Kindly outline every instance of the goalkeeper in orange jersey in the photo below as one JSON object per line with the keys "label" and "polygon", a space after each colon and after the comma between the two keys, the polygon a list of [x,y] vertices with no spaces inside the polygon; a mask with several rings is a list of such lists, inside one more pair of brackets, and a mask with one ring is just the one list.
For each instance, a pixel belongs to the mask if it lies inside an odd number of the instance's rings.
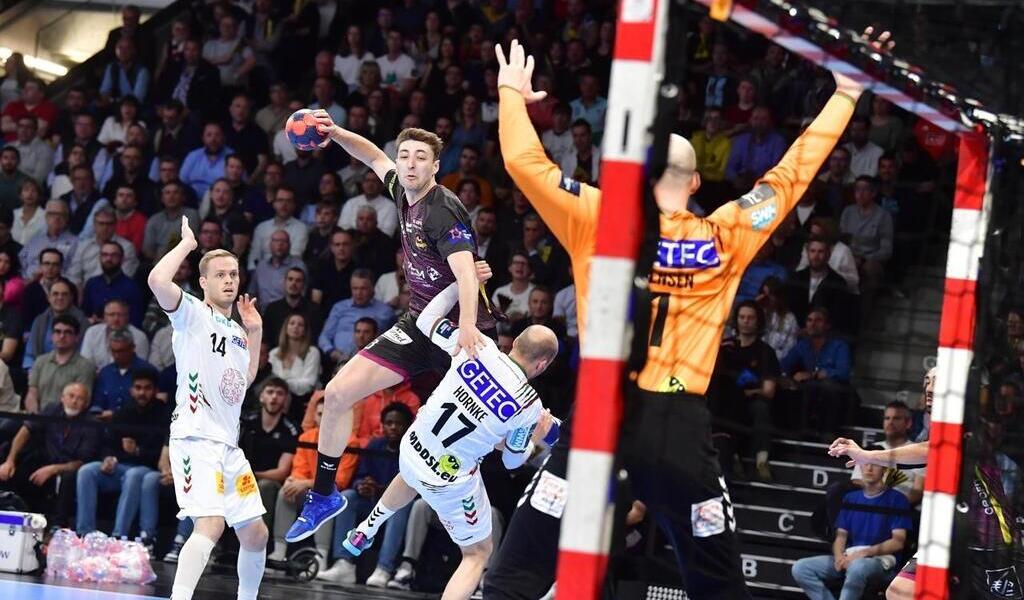
{"label": "goalkeeper in orange jersey", "polygon": [[[850,78],[836,74],[836,93],[776,166],[759,179],[752,190],[703,219],[687,210],[687,203],[701,183],[692,146],[681,136],[671,135],[667,167],[653,188],[660,215],[660,239],[649,281],[652,303],[647,362],[632,378],[618,452],[637,498],[644,502],[672,544],[689,596],[703,600],[746,598],[731,506],[711,439],[711,416],[704,396],[717,358],[717,348],[742,274],[760,248],[798,202],[848,124],[863,88]],[[499,61],[499,137],[507,171],[572,258],[581,339],[585,344],[590,265],[595,249],[601,191],[567,177],[548,159],[527,115],[526,105],[545,96],[531,87],[533,61],[514,40],[507,61],[501,47],[495,48]],[[568,491],[565,479],[569,434],[568,421],[559,442],[516,510],[496,560],[485,579],[485,599],[536,599],[545,593],[553,582],[557,558],[559,522]],[[887,32],[874,43],[879,50],[889,48]]]}

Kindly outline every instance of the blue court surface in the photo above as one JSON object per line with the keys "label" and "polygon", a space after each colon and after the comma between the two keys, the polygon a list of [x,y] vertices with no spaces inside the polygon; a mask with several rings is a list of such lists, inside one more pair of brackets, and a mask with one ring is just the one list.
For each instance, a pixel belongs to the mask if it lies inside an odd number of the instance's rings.
{"label": "blue court surface", "polygon": [[147,600],[159,598],[157,596],[141,595],[95,589],[68,587],[23,581],[5,580],[0,579],[0,598],[23,600]]}

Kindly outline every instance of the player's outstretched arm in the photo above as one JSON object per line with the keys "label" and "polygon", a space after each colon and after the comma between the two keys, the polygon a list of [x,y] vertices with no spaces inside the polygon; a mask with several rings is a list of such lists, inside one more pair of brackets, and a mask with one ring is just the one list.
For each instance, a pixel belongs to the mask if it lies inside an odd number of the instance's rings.
{"label": "player's outstretched arm", "polygon": [[325,109],[319,109],[312,112],[317,121],[317,128],[320,133],[328,135],[330,140],[340,145],[349,154],[372,169],[383,182],[387,173],[395,168],[394,162],[377,146],[365,138],[353,132],[347,130],[335,124]]}
{"label": "player's outstretched arm", "polygon": [[901,464],[923,464],[927,462],[927,458],[929,446],[928,442],[923,442],[908,444],[897,448],[885,450],[865,450],[852,440],[845,438],[838,438],[829,446],[828,454],[835,457],[845,456],[850,459],[847,463],[848,468],[858,464],[874,464],[886,467],[895,467]]}
{"label": "player's outstretched arm", "polygon": [[181,227],[181,241],[161,258],[152,268],[148,277],[148,284],[157,300],[160,307],[167,311],[174,311],[179,306],[183,293],[180,287],[174,283],[173,278],[179,266],[198,245],[193,232],[189,225],[187,216],[183,216]]}
{"label": "player's outstretched arm", "polygon": [[507,57],[499,44],[494,48],[499,65],[499,140],[506,169],[513,180],[527,197],[560,243],[572,253],[578,246],[592,243],[592,234],[598,220],[600,192],[595,188],[572,181],[566,183],[559,167],[550,160],[528,116],[526,105],[544,97],[544,92],[537,92],[532,89],[533,58],[527,56],[518,41],[513,40]]}

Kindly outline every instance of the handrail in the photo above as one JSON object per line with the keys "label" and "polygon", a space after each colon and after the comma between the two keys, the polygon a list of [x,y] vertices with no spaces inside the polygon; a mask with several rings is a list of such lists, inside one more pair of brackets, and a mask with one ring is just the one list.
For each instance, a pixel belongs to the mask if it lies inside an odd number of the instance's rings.
{"label": "handrail", "polygon": [[[85,61],[70,68],[67,74],[48,85],[48,97],[52,100],[56,99],[74,85],[86,79],[93,73],[98,73],[108,59],[109,53],[104,49],[103,48]],[[140,35],[151,36],[155,37],[158,31],[165,29],[173,19],[189,7],[191,0],[176,0],[154,14],[139,26]]]}
{"label": "handrail", "polygon": [[[66,10],[61,14],[39,28],[36,33],[34,53],[38,58],[39,54],[41,37],[43,36],[44,32],[48,31],[74,12],[94,3],[101,1],[99,0],[81,0]],[[114,5],[107,2],[102,3],[110,5],[112,9]]]}

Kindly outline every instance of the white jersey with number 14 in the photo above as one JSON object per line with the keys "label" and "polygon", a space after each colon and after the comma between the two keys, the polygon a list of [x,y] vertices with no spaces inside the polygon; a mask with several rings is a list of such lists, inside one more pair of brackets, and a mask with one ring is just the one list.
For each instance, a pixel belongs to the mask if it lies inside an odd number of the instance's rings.
{"label": "white jersey with number 14", "polygon": [[184,291],[177,310],[167,312],[173,329],[172,346],[177,372],[176,404],[170,429],[170,438],[175,439],[192,437],[218,441],[233,447],[237,447],[241,406],[245,396],[250,357],[246,332],[238,323],[214,310],[211,306]]}

